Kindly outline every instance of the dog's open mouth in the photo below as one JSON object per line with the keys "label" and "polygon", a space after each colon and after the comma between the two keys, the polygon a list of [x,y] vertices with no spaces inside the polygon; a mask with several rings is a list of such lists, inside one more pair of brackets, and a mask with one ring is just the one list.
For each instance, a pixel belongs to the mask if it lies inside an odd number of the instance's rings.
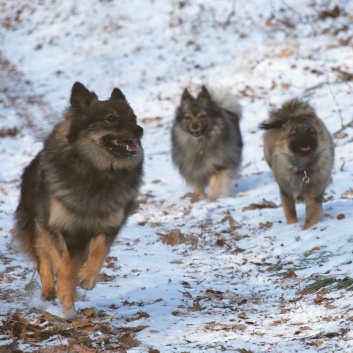
{"label": "dog's open mouth", "polygon": [[300,152],[305,154],[310,152],[311,151],[311,147],[309,146],[302,146],[299,148]]}
{"label": "dog's open mouth", "polygon": [[120,139],[115,136],[109,135],[102,137],[101,144],[112,154],[116,157],[123,158],[134,156],[137,152],[139,148],[138,140],[128,139]]}
{"label": "dog's open mouth", "polygon": [[193,137],[194,136],[195,138],[199,138],[202,137],[204,133],[203,132],[202,130],[199,130],[195,131],[190,131]]}

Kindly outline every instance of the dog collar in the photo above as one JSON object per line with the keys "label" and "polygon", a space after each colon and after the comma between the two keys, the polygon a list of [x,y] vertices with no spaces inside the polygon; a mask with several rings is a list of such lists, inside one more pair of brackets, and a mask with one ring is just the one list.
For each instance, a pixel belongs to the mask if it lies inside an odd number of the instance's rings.
{"label": "dog collar", "polygon": [[299,169],[295,172],[298,174],[306,174],[310,172],[310,169],[308,168],[304,168],[306,169]]}
{"label": "dog collar", "polygon": [[302,181],[306,184],[310,182],[310,178],[309,178],[308,174],[310,171],[310,169],[306,168],[308,169],[300,169],[296,171],[297,174],[301,174],[304,175]]}

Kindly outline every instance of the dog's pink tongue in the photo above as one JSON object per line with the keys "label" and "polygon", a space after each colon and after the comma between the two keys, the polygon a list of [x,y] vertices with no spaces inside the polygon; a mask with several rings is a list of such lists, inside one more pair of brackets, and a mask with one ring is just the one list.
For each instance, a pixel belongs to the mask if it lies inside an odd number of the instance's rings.
{"label": "dog's pink tongue", "polygon": [[122,141],[118,141],[118,145],[119,145],[126,148],[127,151],[133,152],[137,151],[138,147],[139,146],[132,141],[130,140],[120,140]]}
{"label": "dog's pink tongue", "polygon": [[192,133],[194,137],[198,137],[202,135],[202,132],[200,131],[196,131],[192,132]]}

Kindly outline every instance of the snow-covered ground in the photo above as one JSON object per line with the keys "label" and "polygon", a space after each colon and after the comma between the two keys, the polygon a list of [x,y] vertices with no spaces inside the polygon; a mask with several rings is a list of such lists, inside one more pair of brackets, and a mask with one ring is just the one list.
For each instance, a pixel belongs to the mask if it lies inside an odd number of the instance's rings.
{"label": "snow-covered ground", "polygon": [[[79,352],[287,352],[353,352],[353,275],[353,144],[353,5],[352,1],[300,0],[213,1],[201,0],[132,0],[40,1],[13,0],[0,2],[0,105],[0,322],[0,351],[62,352],[69,343]],[[113,88],[118,87],[124,92],[145,130],[145,177],[137,211],[118,237],[102,270],[101,282],[91,291],[78,290],[78,309],[96,307],[99,313],[90,320],[90,340],[80,341],[52,328],[56,319],[70,331],[74,323],[53,317],[49,324],[45,312],[61,317],[59,303],[40,303],[40,280],[29,262],[16,251],[12,240],[13,214],[18,202],[20,177],[23,169],[42,147],[41,138],[59,119],[68,102],[72,85],[76,80],[81,82],[103,99],[108,98]],[[195,91],[201,84],[229,90],[238,97],[244,112],[241,128],[244,140],[243,165],[232,196],[212,202],[205,201],[192,202],[188,188],[171,163],[170,130],[176,107],[185,86]],[[298,204],[299,224],[286,225],[277,186],[263,157],[262,134],[257,125],[268,117],[268,111],[292,96],[308,99],[334,136],[336,151],[333,179],[325,194],[324,219],[314,227],[303,232],[304,204]],[[119,330],[132,330],[131,340],[113,341]],[[46,318],[41,328],[58,334],[38,335],[32,326],[38,325],[39,318]],[[19,333],[14,324],[20,317],[30,323]],[[102,329],[103,322],[109,322],[109,333]],[[182,241],[173,246],[171,239]]]}

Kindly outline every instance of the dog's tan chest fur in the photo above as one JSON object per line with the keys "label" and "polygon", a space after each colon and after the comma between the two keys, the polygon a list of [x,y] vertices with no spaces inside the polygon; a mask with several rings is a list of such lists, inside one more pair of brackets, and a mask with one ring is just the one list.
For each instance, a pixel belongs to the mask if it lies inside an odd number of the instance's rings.
{"label": "dog's tan chest fur", "polygon": [[124,216],[123,207],[117,207],[116,210],[112,210],[107,216],[103,217],[98,216],[94,217],[88,215],[80,216],[72,212],[60,202],[56,198],[52,198],[50,205],[50,209],[49,226],[54,229],[58,229],[68,231],[66,232],[71,232],[78,228],[99,229],[103,229],[111,227],[118,227],[122,222]]}

